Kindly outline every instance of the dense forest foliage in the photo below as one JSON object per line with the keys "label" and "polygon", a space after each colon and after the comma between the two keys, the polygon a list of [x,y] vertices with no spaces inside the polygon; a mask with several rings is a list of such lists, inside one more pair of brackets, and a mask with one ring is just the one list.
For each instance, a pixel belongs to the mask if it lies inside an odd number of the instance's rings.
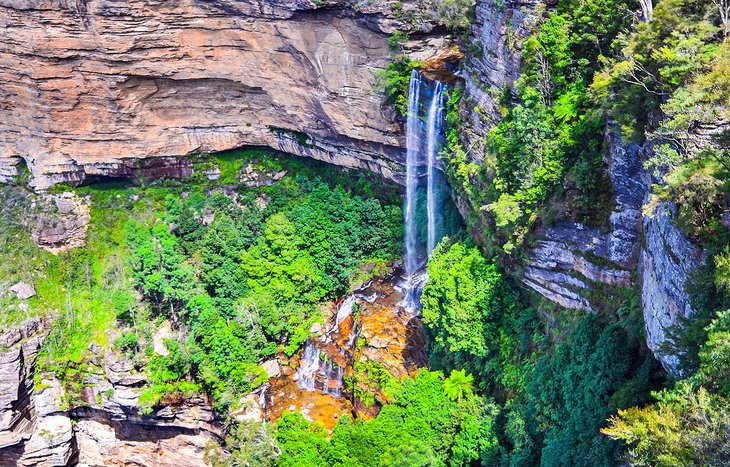
{"label": "dense forest foliage", "polygon": [[[401,210],[397,207],[384,208],[377,200],[354,197],[340,187],[333,189],[321,181],[293,178],[265,189],[266,206],[262,208],[251,193],[226,194],[217,191],[204,197],[204,192],[190,192],[182,199],[175,193],[166,196],[164,218],[147,226],[132,222],[126,225],[126,241],[132,250],[131,262],[136,281],[157,315],[183,321],[191,332],[182,352],[153,359],[151,404],[177,391],[175,385],[193,373],[219,404],[229,403],[261,384],[266,378],[256,363],[274,355],[281,344],[288,356],[299,350],[309,336],[311,325],[323,320],[319,302],[340,296],[349,289],[349,280],[358,267],[366,262],[390,259],[400,251]],[[214,218],[207,226],[197,221],[204,214]],[[182,343],[171,343],[170,350],[181,348]]]}
{"label": "dense forest foliage", "polygon": [[[87,360],[95,345],[112,347],[131,356],[137,369],[147,374],[149,385],[139,402],[146,411],[161,402],[171,402],[196,393],[208,393],[219,410],[223,410],[269,378],[258,363],[280,351],[290,356],[299,350],[309,335],[312,324],[323,321],[320,303],[348,292],[352,278],[361,281],[378,272],[379,266],[401,255],[402,215],[398,191],[364,176],[356,180],[322,164],[308,164],[260,150],[247,150],[198,161],[200,173],[214,162],[222,174],[219,180],[200,179],[193,183],[169,180],[138,186],[115,182],[79,188],[77,192],[92,199],[91,225],[86,247],[55,256],[36,249],[12,212],[29,208],[21,189],[4,188],[3,242],[15,242],[16,248],[4,250],[7,277],[21,277],[38,269],[44,277],[37,285],[39,294],[30,303],[32,310],[3,316],[7,325],[31,313],[42,314],[60,310],[57,324],[47,339],[38,361],[37,378],[50,371],[65,383],[68,405],[84,404],[80,398],[86,374],[96,371]],[[183,340],[166,339],[167,356],[152,351],[152,333],[165,319],[182,331]],[[253,165],[267,183],[250,187],[237,181],[239,171]],[[270,178],[279,172],[278,182]],[[374,265],[365,272],[364,264]]]}
{"label": "dense forest foliage", "polygon": [[[687,286],[695,313],[671,331],[671,345],[679,356],[686,379],[649,394],[661,372],[642,346],[642,323],[633,300],[578,323],[557,345],[544,346],[548,331],[527,332],[514,325],[514,311],[506,323],[500,323],[500,306],[489,305],[495,296],[470,292],[475,283],[462,277],[450,283],[435,269],[425,292],[424,315],[434,334],[432,357],[446,367],[468,368],[484,386],[495,385],[510,367],[500,362],[496,376],[487,374],[483,346],[469,347],[473,353],[466,356],[458,344],[485,332],[491,343],[511,342],[491,350],[494,359],[521,362],[508,356],[518,349],[531,370],[515,372],[528,376],[508,392],[504,444],[514,465],[612,465],[622,459],[637,465],[723,465],[729,461],[727,450],[728,417],[727,382],[729,375],[725,355],[728,343],[725,310],[728,306],[728,229],[719,222],[729,195],[727,133],[720,128],[710,138],[698,139],[695,130],[727,121],[730,102],[727,3],[715,1],[665,0],[657,2],[650,17],[635,14],[640,5],[632,1],[560,1],[552,12],[538,13],[538,26],[522,47],[523,72],[512,91],[503,91],[504,119],[490,131],[486,143],[485,165],[471,162],[460,141],[460,89],[453,90],[449,101],[447,167],[453,186],[493,216],[495,227],[487,246],[493,257],[502,263],[505,254],[519,253],[535,223],[549,223],[556,213],[594,225],[603,223],[610,192],[601,169],[605,127],[617,121],[623,139],[652,149],[646,165],[656,183],[645,211],[649,215],[664,201],[678,202],[677,226],[708,250],[707,264],[694,273]],[[450,247],[454,252],[436,254],[428,267],[445,267],[454,275],[466,275],[467,268],[451,267],[459,262],[472,267],[461,247]],[[458,315],[461,306],[451,304],[459,293],[454,284],[464,284],[462,303],[482,318],[480,327]],[[488,266],[480,266],[479,280],[488,282],[496,273]],[[532,354],[524,352],[531,336],[538,344]],[[523,430],[518,437],[510,431],[515,425]],[[429,306],[434,306],[434,315],[429,320]]]}
{"label": "dense forest foliage", "polygon": [[[723,465],[730,461],[727,450],[728,417],[727,310],[730,291],[728,276],[730,233],[720,220],[728,204],[730,160],[727,131],[722,129],[730,108],[730,87],[727,1],[663,0],[656,3],[606,0],[562,0],[552,7],[536,6],[533,32],[522,45],[522,73],[513,88],[501,90],[502,119],[481,143],[486,153],[475,155],[462,143],[464,107],[478,111],[473,102],[464,102],[462,88],[451,88],[447,111],[447,148],[443,155],[452,186],[476,208],[469,216],[481,217],[477,210],[488,212],[492,222],[466,221],[479,232],[488,260],[466,241],[442,242],[429,263],[429,281],[423,295],[423,316],[430,338],[431,366],[446,370],[464,368],[475,376],[475,387],[504,403],[496,424],[503,465],[613,465],[623,459],[635,465]],[[608,125],[626,141],[644,145],[650,156],[645,165],[655,183],[644,211],[649,215],[665,200],[678,203],[677,227],[708,251],[706,264],[694,273],[686,285],[695,313],[670,331],[670,349],[678,355],[685,379],[659,390],[663,373],[644,346],[643,324],[637,299],[628,290],[625,302],[606,306],[599,316],[582,318],[563,316],[539,303],[528,303],[496,265],[513,266],[529,244],[531,228],[563,217],[601,228],[613,203],[602,159],[606,151],[604,135]],[[391,97],[405,90],[395,76],[408,62],[397,59],[385,88]]]}

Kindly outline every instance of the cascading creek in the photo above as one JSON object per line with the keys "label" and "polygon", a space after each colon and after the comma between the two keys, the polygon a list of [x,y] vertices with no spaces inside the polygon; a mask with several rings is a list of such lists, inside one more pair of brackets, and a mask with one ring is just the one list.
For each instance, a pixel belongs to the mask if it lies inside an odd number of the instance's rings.
{"label": "cascading creek", "polygon": [[[335,362],[326,352],[321,351],[314,339],[308,339],[305,344],[299,367],[295,374],[294,379],[301,390],[312,391],[321,389],[322,393],[338,397],[342,394],[344,373],[343,366]],[[342,356],[351,349],[340,347],[333,337],[340,332],[340,326],[352,313],[357,295],[350,295],[343,300],[338,309],[332,326],[328,328],[321,343],[323,345],[333,344]],[[347,343],[351,341],[351,336],[347,337]],[[354,329],[350,332],[354,334]]]}
{"label": "cascading creek", "polygon": [[448,185],[438,163],[438,155],[443,145],[444,134],[445,84],[427,79],[414,69],[409,84],[408,115],[406,125],[407,153],[404,217],[405,231],[403,268],[391,263],[387,270],[356,286],[355,291],[328,309],[328,318],[325,323],[312,326],[312,335],[306,342],[295,371],[283,375],[274,382],[268,396],[267,416],[274,421],[281,412],[296,408],[314,419],[323,420],[330,429],[340,414],[348,412],[373,416],[380,409],[378,404],[364,403],[361,394],[369,394],[374,398],[382,397],[379,387],[356,367],[357,362],[375,362],[399,379],[426,364],[425,344],[419,317],[420,295],[427,278],[425,267],[429,256],[443,236],[452,230],[456,211],[448,194]]}
{"label": "cascading creek", "polygon": [[[445,181],[442,173],[437,167],[437,157],[443,143],[444,85],[438,81],[428,81],[414,68],[409,82],[408,109],[406,129],[407,158],[406,165],[406,194],[404,214],[405,231],[404,278],[404,296],[403,306],[412,313],[417,313],[420,306],[420,293],[427,278],[424,266],[439,240],[444,236],[444,195]],[[425,198],[425,220],[421,207]],[[424,177],[426,186],[423,194],[423,181]]]}
{"label": "cascading creek", "polygon": [[363,300],[369,303],[374,302],[378,297],[377,292],[367,295],[355,293],[344,298],[340,304],[330,326],[326,327],[326,332],[318,339],[311,338],[306,341],[299,366],[293,378],[300,389],[307,391],[316,391],[336,397],[341,397],[344,384],[343,379],[345,366],[349,363],[358,335],[358,329],[352,315],[358,300]]}

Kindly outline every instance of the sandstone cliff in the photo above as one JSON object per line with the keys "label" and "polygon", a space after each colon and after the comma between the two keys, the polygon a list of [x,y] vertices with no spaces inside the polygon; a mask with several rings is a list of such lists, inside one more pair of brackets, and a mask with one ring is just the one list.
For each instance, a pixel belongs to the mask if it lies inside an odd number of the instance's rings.
{"label": "sandstone cliff", "polygon": [[[350,167],[363,168],[399,181],[402,177],[404,139],[400,123],[375,90],[374,72],[386,67],[391,58],[386,37],[395,30],[409,30],[420,35],[410,51],[424,59],[443,46],[440,33],[425,15],[406,25],[388,9],[388,2],[277,0],[152,2],[103,0],[0,0],[0,79],[5,85],[0,88],[0,182],[16,176],[26,162],[35,188],[44,189],[61,182],[107,177],[131,177],[143,170],[153,176],[188,176],[193,168],[189,161],[175,156],[223,150],[246,145],[261,145]],[[201,465],[206,444],[221,433],[204,401],[197,399],[141,417],[136,410],[140,379],[125,360],[100,361],[83,406],[64,410],[64,390],[52,377],[33,389],[32,363],[46,329],[40,321],[32,321],[0,338],[6,349],[0,356],[0,463],[27,465],[64,465],[71,460],[87,465],[130,461],[152,466],[163,457],[179,465]],[[615,206],[605,230],[565,221],[539,229],[521,279],[532,290],[565,307],[596,311],[614,289],[640,289],[648,344],[669,371],[678,373],[675,356],[661,353],[667,328],[692,312],[683,288],[687,274],[702,261],[702,251],[672,225],[673,206],[663,205],[649,217],[640,214],[650,183],[641,166],[648,148],[623,143],[612,129],[608,130],[606,162],[615,194]],[[478,1],[464,66],[463,135],[475,162],[482,163],[484,135],[500,117],[497,99],[505,86],[510,88],[519,75],[521,44],[545,8],[540,0]],[[54,215],[33,233],[35,241],[52,250],[81,244],[89,210],[84,201],[54,194],[41,207]],[[462,211],[480,211],[466,199],[458,199]]]}
{"label": "sandstone cliff", "polygon": [[139,159],[223,150],[248,145],[263,145],[348,166],[366,168],[389,178],[399,178],[403,141],[400,125],[374,88],[374,71],[386,67],[391,57],[386,38],[397,28],[426,33],[435,28],[417,2],[407,2],[404,8],[410,19],[407,25],[393,14],[388,3],[335,1],[277,0],[152,2],[103,0],[66,1],[2,0],[0,4],[0,81],[6,84],[0,90],[0,182],[16,175],[19,161],[26,161],[36,189],[97,176],[130,176],[140,167],[156,175],[189,175],[190,167],[182,161],[143,161]]}

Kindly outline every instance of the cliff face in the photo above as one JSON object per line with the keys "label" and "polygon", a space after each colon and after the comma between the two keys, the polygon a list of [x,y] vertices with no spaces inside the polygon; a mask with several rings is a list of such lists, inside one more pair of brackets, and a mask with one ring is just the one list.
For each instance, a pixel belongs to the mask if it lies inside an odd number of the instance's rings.
{"label": "cliff face", "polygon": [[16,164],[25,159],[33,175],[35,188],[46,188],[62,181],[77,181],[92,176],[127,176],[136,167],[146,168],[152,175],[189,175],[190,168],[184,164],[142,161],[136,159],[223,150],[248,145],[263,145],[352,167],[366,168],[389,178],[399,178],[403,141],[400,126],[375,89],[374,72],[387,66],[390,56],[386,37],[397,28],[429,32],[434,26],[426,20],[411,21],[407,28],[393,16],[388,5],[365,7],[356,13],[346,1],[313,2],[300,0],[258,1],[232,1],[228,0],[168,2],[97,0],[72,1],[0,0],[0,80],[5,84],[0,91],[0,182],[17,174]]}
{"label": "cliff face", "polygon": [[[435,25],[424,19],[407,26],[381,3],[361,4],[357,12],[350,1],[261,0],[163,1],[67,0],[0,0],[0,79],[4,84],[0,89],[0,182],[17,175],[21,159],[28,164],[36,189],[97,176],[133,176],[139,168],[153,175],[187,176],[193,166],[183,158],[169,157],[259,144],[349,167],[363,168],[401,181],[404,141],[401,127],[375,90],[374,72],[390,62],[387,34],[403,29],[430,35]],[[63,407],[64,389],[51,377],[34,389],[31,366],[46,330],[43,322],[32,321],[0,337],[0,464],[63,465],[73,459],[87,465],[135,463],[152,466],[162,458],[175,465],[201,465],[206,445],[221,435],[205,400],[196,399],[143,416],[137,410],[142,378],[125,359],[100,359],[82,404],[69,411]],[[608,131],[606,162],[617,200],[606,229],[599,230],[569,221],[538,229],[522,278],[523,284],[562,306],[597,312],[610,289],[635,288],[641,291],[648,344],[669,371],[677,372],[675,356],[661,352],[667,328],[692,312],[683,288],[687,273],[702,261],[702,251],[672,226],[673,207],[665,204],[649,217],[640,211],[650,183],[641,165],[648,149],[621,142],[615,131]],[[479,0],[464,68],[463,135],[474,161],[481,164],[485,134],[500,117],[498,96],[519,77],[521,46],[543,9],[540,0]],[[39,209],[53,215],[34,222],[34,240],[44,247],[58,251],[82,244],[88,221],[88,205],[83,199],[51,194]],[[418,58],[426,58],[443,46],[437,33],[417,43]],[[457,201],[463,212],[483,212],[463,197]],[[482,213],[479,222],[491,222]]]}
{"label": "cliff face", "polygon": [[32,319],[0,335],[0,382],[0,465],[47,466],[85,465],[90,466],[117,465],[161,465],[196,466],[203,465],[208,443],[220,444],[222,432],[207,401],[197,397],[172,405],[160,407],[149,415],[140,415],[138,401],[145,378],[135,371],[132,361],[98,348],[91,349],[95,356],[90,359],[90,372],[85,375],[82,394],[69,395],[69,389],[51,375],[34,375],[36,357],[51,323]]}
{"label": "cliff face", "polygon": [[536,232],[538,239],[532,247],[522,280],[526,285],[553,301],[565,307],[597,311],[595,300],[609,303],[614,298],[605,296],[601,288],[630,288],[634,286],[631,273],[636,267],[639,255],[639,239],[642,215],[641,210],[649,185],[643,166],[644,149],[636,144],[624,144],[621,140],[618,129],[609,127],[606,133],[607,154],[604,159],[613,186],[615,205],[609,219],[607,228],[599,230],[576,222],[560,222],[549,228],[541,228]]}
{"label": "cliff face", "polygon": [[[610,125],[606,130],[604,162],[613,188],[614,207],[605,226],[597,228],[570,221],[559,221],[549,226],[539,226],[532,232],[534,240],[530,246],[520,280],[529,288],[563,307],[595,312],[618,304],[624,298],[619,289],[632,289],[640,293],[648,346],[665,368],[676,377],[681,373],[676,356],[665,349],[668,328],[677,324],[680,317],[689,317],[693,313],[683,286],[688,274],[703,262],[703,251],[672,224],[677,210],[670,204],[665,204],[652,213],[641,213],[653,182],[642,166],[650,155],[653,148],[622,142],[619,129]],[[485,0],[477,2],[476,21],[471,30],[469,49],[464,61],[465,92],[460,111],[464,127],[461,136],[471,162],[484,163],[486,134],[502,117],[499,100],[504,88],[511,89],[520,74],[522,45],[552,3],[532,0],[507,1]],[[471,233],[480,241],[481,231],[493,229],[493,218],[456,189],[457,205],[465,217],[471,213]],[[698,149],[707,145],[711,134],[718,134],[725,127],[709,128],[701,127],[692,142]],[[478,187],[484,182],[475,178],[471,183]]]}
{"label": "cliff face", "polygon": [[469,48],[464,64],[465,87],[464,100],[467,104],[462,106],[462,118],[466,126],[464,137],[474,149],[469,155],[477,162],[482,162],[483,140],[490,128],[501,119],[499,99],[505,87],[511,88],[520,75],[522,44],[534,28],[539,17],[544,11],[544,0],[482,0],[476,2],[476,19],[470,31]]}
{"label": "cliff face", "polygon": [[671,327],[681,325],[680,318],[690,318],[693,312],[688,295],[684,288],[688,275],[704,261],[704,251],[673,224],[678,211],[672,203],[663,203],[651,212],[642,212],[643,206],[648,200],[652,179],[642,166],[652,150],[650,145],[623,144],[615,129],[609,128],[606,135],[607,154],[605,160],[613,187],[615,204],[606,229],[598,230],[577,223],[563,222],[549,228],[539,228],[537,232],[538,240],[533,244],[522,279],[523,283],[550,300],[569,308],[598,311],[608,306],[617,307],[621,297],[615,293],[619,288],[636,290],[640,296],[646,334],[647,345],[667,371],[675,377],[680,377],[682,373],[676,353],[682,349],[669,350],[668,332]]}

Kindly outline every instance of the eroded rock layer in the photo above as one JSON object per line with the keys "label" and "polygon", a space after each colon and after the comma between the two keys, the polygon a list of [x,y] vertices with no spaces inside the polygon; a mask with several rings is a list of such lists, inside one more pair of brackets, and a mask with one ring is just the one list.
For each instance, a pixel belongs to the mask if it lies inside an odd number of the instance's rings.
{"label": "eroded rock layer", "polygon": [[0,465],[43,466],[167,465],[192,466],[204,465],[206,449],[210,443],[217,444],[221,442],[222,430],[207,400],[196,397],[157,407],[148,414],[140,413],[139,397],[144,389],[145,376],[135,370],[130,359],[92,345],[91,371],[84,375],[82,392],[77,395],[52,375],[34,374],[36,356],[50,327],[50,322],[30,319],[0,336]]}
{"label": "eroded rock layer", "polygon": [[[398,179],[403,144],[401,129],[375,89],[374,73],[390,61],[387,35],[399,26],[384,5],[355,12],[346,1],[184,1],[180,2],[96,0],[73,1],[5,0],[0,2],[0,79],[4,84],[0,90],[0,182],[18,174],[17,164],[24,160],[32,172],[36,188],[98,176],[128,176],[137,159],[222,150],[248,145],[263,145],[352,167],[364,168]],[[178,173],[190,168],[162,166],[149,169]],[[412,27],[425,33],[434,27],[425,20]]]}
{"label": "eroded rock layer", "polygon": [[534,290],[564,307],[596,311],[594,299],[602,300],[600,286],[605,285],[614,288],[630,288],[634,285],[631,272],[636,268],[639,255],[639,236],[641,229],[642,205],[649,189],[648,177],[643,168],[644,148],[635,144],[626,144],[622,142],[617,128],[609,127],[606,133],[607,154],[604,158],[613,187],[615,205],[605,229],[600,230],[575,222],[562,221],[549,228],[539,228],[536,233],[538,240],[534,243],[522,281]]}

